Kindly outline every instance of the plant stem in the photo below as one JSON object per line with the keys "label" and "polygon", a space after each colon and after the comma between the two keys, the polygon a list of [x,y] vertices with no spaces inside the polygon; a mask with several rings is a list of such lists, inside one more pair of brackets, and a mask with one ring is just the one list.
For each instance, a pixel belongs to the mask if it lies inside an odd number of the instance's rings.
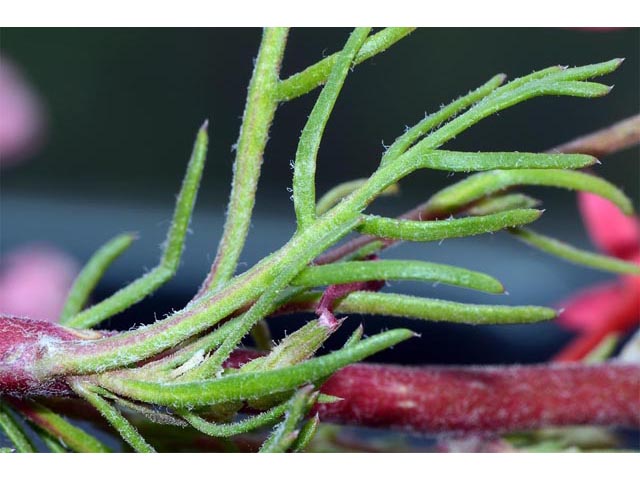
{"label": "plant stem", "polygon": [[598,157],[602,157],[635,145],[640,144],[640,113],[622,120],[602,129],[550,149],[551,152],[580,153],[589,154]]}
{"label": "plant stem", "polygon": [[[313,65],[298,73],[291,76],[285,80],[281,80],[278,90],[278,96],[281,101],[288,101],[303,95],[311,91],[326,82],[334,65],[337,61],[338,53],[334,53]],[[355,58],[354,62],[356,65],[384,51],[411,33],[416,28],[400,27],[392,27],[384,29],[369,37],[364,44]]]}
{"label": "plant stem", "polygon": [[86,400],[96,408],[118,432],[122,437],[136,452],[145,453],[155,453],[155,449],[149,445],[146,441],[121,413],[107,401],[98,394],[92,390],[90,385],[77,381],[73,381],[72,387],[76,393]]}
{"label": "plant stem", "polygon": [[298,225],[298,229],[303,230],[316,219],[316,206],[315,177],[317,161],[317,156],[326,125],[345,80],[354,58],[368,35],[370,29],[361,27],[354,30],[347,41],[344,48],[338,55],[325,86],[315,104],[301,135],[296,154],[293,181],[293,199]]}
{"label": "plant stem", "polygon": [[543,427],[581,424],[635,426],[640,425],[640,404],[637,397],[640,390],[640,366],[607,364],[592,366],[585,365],[506,367],[444,367],[410,368],[358,364],[348,367],[333,375],[323,386],[322,393],[342,397],[344,401],[316,406],[322,421],[406,429],[422,432],[467,431],[510,431]]}
{"label": "plant stem", "polygon": [[[524,366],[449,367],[445,366],[407,367],[388,365],[364,364],[350,365],[334,373],[322,386],[321,393],[341,398],[338,402],[317,404],[313,411],[319,413],[321,420],[343,424],[400,429],[423,433],[456,432],[502,432],[532,429],[551,426],[576,425],[640,426],[640,404],[637,399],[640,388],[640,366],[631,364],[605,363],[594,365],[574,363]],[[237,350],[232,357],[232,364],[237,367],[261,355],[257,351]]]}
{"label": "plant stem", "polygon": [[212,268],[201,289],[200,294],[208,290],[215,290],[228,281],[233,275],[246,239],[255,202],[255,195],[265,148],[268,140],[268,133],[278,104],[277,91],[280,67],[285,48],[288,31],[286,28],[265,28],[253,74],[250,84],[238,142],[230,197],[223,234]]}

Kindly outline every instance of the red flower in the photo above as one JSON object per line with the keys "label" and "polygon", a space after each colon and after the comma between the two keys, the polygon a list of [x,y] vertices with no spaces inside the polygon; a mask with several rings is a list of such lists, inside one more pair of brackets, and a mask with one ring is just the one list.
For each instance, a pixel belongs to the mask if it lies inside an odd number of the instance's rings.
{"label": "red flower", "polygon": [[[580,332],[577,338],[566,347],[555,357],[555,361],[577,361],[582,359],[609,334],[624,332],[634,327],[640,320],[640,276],[626,275],[613,282],[604,283],[583,291],[563,303],[564,309],[558,320],[563,326]],[[581,214],[590,237],[598,248],[608,254],[640,264],[640,220],[636,217],[628,217],[621,213],[616,206],[607,200],[589,193],[578,193],[578,202]]]}

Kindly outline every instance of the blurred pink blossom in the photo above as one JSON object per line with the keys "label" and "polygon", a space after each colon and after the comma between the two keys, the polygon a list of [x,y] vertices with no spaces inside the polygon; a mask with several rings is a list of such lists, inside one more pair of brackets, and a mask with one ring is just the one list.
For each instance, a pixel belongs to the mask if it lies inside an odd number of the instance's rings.
{"label": "blurred pink blossom", "polygon": [[0,165],[5,166],[10,163],[14,163],[24,158],[35,145],[42,130],[43,122],[42,106],[36,95],[25,81],[19,70],[3,56],[0,56]]}
{"label": "blurred pink blossom", "polygon": [[[75,262],[67,256],[51,247],[43,246],[25,246],[5,255],[0,260],[0,313],[52,321],[56,320],[60,313],[67,293],[72,283],[77,270]],[[38,98],[26,82],[17,67],[7,60],[4,56],[0,56],[0,168],[24,159],[36,144],[43,127],[42,107]]]}
{"label": "blurred pink blossom", "polygon": [[68,256],[50,247],[34,245],[20,248],[8,254],[1,259],[0,268],[0,313],[43,320],[56,321],[61,312],[68,291],[74,279],[77,269],[75,262]]}
{"label": "blurred pink blossom", "polygon": [[[603,283],[579,292],[564,302],[564,310],[560,315],[558,320],[563,326],[579,332],[578,337],[567,345],[555,358],[556,361],[577,361],[583,358],[611,333],[623,333],[637,326],[640,321],[640,275],[625,275],[612,282]],[[578,205],[586,228],[594,244],[601,250],[610,255],[640,264],[640,220],[636,217],[625,216],[612,202],[592,194],[581,192],[578,196]]]}

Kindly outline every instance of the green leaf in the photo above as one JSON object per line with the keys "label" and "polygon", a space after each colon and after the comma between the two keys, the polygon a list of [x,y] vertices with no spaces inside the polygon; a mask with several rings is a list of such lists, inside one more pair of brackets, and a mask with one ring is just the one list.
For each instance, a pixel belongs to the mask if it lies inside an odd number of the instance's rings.
{"label": "green leaf", "polygon": [[[340,52],[331,55],[325,58],[302,71],[293,75],[286,79],[281,81],[278,90],[278,98],[282,101],[288,101],[303,95],[311,91],[326,82],[338,58]],[[385,28],[369,37],[360,49],[354,60],[354,64],[359,64],[368,59],[384,51],[411,33],[415,28],[399,27]]]}
{"label": "green leaf", "polygon": [[249,86],[235,157],[231,190],[223,232],[212,267],[201,289],[200,294],[216,290],[232,278],[237,267],[238,260],[245,244],[255,203],[255,196],[265,150],[269,137],[269,130],[278,105],[277,90],[279,82],[279,72],[287,41],[288,28],[278,27],[268,27],[263,30],[262,40]]}
{"label": "green leaf", "polygon": [[118,432],[121,436],[136,452],[143,453],[155,453],[155,449],[149,445],[143,437],[139,433],[119,411],[97,393],[92,390],[90,385],[79,381],[74,381],[71,385],[75,392],[96,408],[100,413]]}
{"label": "green leaf", "polygon": [[293,444],[298,437],[297,424],[302,420],[317,397],[317,392],[313,393],[313,386],[309,385],[298,390],[289,401],[287,407],[287,411],[284,420],[277,426],[269,437],[265,441],[259,451],[262,453],[285,453]]}
{"label": "green leaf", "polygon": [[441,321],[470,324],[512,324],[537,322],[551,319],[556,316],[555,310],[544,307],[532,306],[510,306],[469,304],[397,294],[358,291],[350,294],[339,302],[336,308],[336,312],[347,314],[357,313],[364,314],[385,315],[433,321]]}
{"label": "green leaf", "polygon": [[468,215],[479,216],[502,212],[509,210],[527,208],[533,208],[538,207],[541,203],[539,200],[524,194],[518,193],[511,194],[507,194],[494,196],[483,199],[476,203],[470,208],[465,211]]}
{"label": "green leaf", "polygon": [[250,372],[271,370],[297,364],[313,356],[329,337],[340,325],[330,325],[323,321],[319,320],[313,320],[308,322],[300,328],[289,334],[282,339],[278,345],[274,347],[268,355],[256,359],[243,365],[240,369],[241,372]]}
{"label": "green leaf", "polygon": [[207,421],[195,414],[187,411],[181,412],[181,416],[198,431],[214,437],[229,437],[243,433],[275,423],[280,417],[286,413],[289,407],[288,401],[266,411],[249,417],[237,422],[225,424],[219,424]]}
{"label": "green leaf", "polygon": [[570,96],[588,98],[600,97],[608,94],[613,87],[593,82],[569,81],[566,81],[545,86],[540,90],[546,95],[551,95]]}
{"label": "green leaf", "polygon": [[535,209],[516,209],[509,211],[483,216],[430,221],[416,221],[370,216],[366,216],[358,229],[361,233],[378,237],[408,241],[427,242],[453,238],[464,237],[498,231],[506,228],[530,223],[538,219],[543,212]]}
{"label": "green leaf", "polygon": [[588,192],[596,194],[613,202],[626,214],[630,214],[634,211],[631,201],[620,190],[610,183],[596,176],[581,172],[551,169],[552,170],[499,170],[472,175],[465,179],[442,190],[434,195],[424,207],[433,212],[447,212],[454,211],[475,201],[514,186],[521,185],[547,186]]}
{"label": "green leaf", "polygon": [[355,56],[365,41],[370,30],[369,28],[356,28],[349,37],[344,48],[339,54],[326,83],[315,104],[300,137],[295,159],[293,183],[293,199],[299,230],[306,228],[316,217],[315,178],[317,156],[323,134],[327,123]]}
{"label": "green leaf", "polygon": [[524,242],[545,252],[573,263],[596,269],[615,273],[636,275],[640,275],[640,267],[634,263],[621,260],[608,256],[590,252],[580,249],[558,240],[538,233],[529,229],[512,229],[508,231]]}
{"label": "green leaf", "polygon": [[150,403],[180,408],[186,406],[195,407],[248,399],[257,399],[271,394],[292,390],[302,385],[322,379],[345,366],[358,361],[414,336],[412,331],[404,329],[394,329],[365,339],[352,346],[324,356],[314,358],[297,365],[265,372],[227,375],[217,379],[175,384],[164,384],[130,379],[120,376],[101,375],[98,382],[105,388],[120,395]]}
{"label": "green leaf", "polygon": [[411,280],[442,283],[479,290],[491,293],[502,293],[504,289],[501,283],[489,275],[465,269],[452,266],[420,261],[383,260],[375,261],[351,261],[312,267],[307,268],[292,281],[292,285],[307,287],[316,287],[322,285],[340,284],[363,281],[378,280]]}
{"label": "green leaf", "polygon": [[221,371],[222,365],[238,344],[257,322],[263,319],[276,308],[281,300],[280,295],[294,278],[324,249],[328,239],[333,243],[351,231],[358,222],[357,218],[341,225],[334,225],[333,229],[321,237],[312,239],[303,255],[298,258],[291,259],[288,264],[283,265],[277,276],[260,297],[246,313],[242,314],[239,323],[229,333],[214,353],[200,365],[183,377],[189,379],[198,379],[216,375]]}
{"label": "green leaf", "polygon": [[381,166],[395,159],[402,154],[417,141],[432,129],[438,126],[443,122],[457,115],[483,98],[493,91],[503,83],[506,77],[503,73],[495,76],[483,85],[451,103],[437,112],[426,117],[395,140],[382,157]]}
{"label": "green leaf", "polygon": [[[487,117],[512,106],[533,98],[545,95],[596,96],[603,94],[605,88],[610,89],[603,85],[597,92],[593,83],[583,87],[578,87],[575,81],[583,80],[611,72],[619,66],[621,60],[615,59],[611,61],[577,68],[565,69],[558,67],[552,67],[513,81],[495,90],[481,101],[459,116],[432,133],[413,147],[407,153],[417,149],[423,152],[437,148]],[[560,82],[570,82],[563,85]]]}
{"label": "green leaf", "polygon": [[291,447],[291,452],[304,452],[313,438],[317,431],[320,424],[319,415],[316,413],[313,417],[305,423],[298,434],[296,439]]}
{"label": "green leaf", "polygon": [[574,154],[523,153],[517,152],[487,152],[477,153],[440,150],[423,152],[419,150],[414,150],[407,156],[418,163],[424,168],[458,172],[483,171],[501,169],[553,169],[582,168],[592,165],[598,160],[590,155]]}
{"label": "green leaf", "polygon": [[65,325],[76,328],[89,328],[118,313],[143,299],[169,280],[175,273],[178,268],[184,244],[205,162],[208,140],[207,131],[208,121],[198,131],[192,154],[177,202],[171,225],[167,237],[160,263],[149,272],[118,291],[106,299],[81,312],[67,321]]}
{"label": "green leaf", "polygon": [[90,295],[93,291],[106,270],[112,263],[116,259],[130,246],[135,238],[135,234],[126,233],[117,236],[109,241],[97,250],[77,276],[71,288],[59,319],[59,323],[63,325],[67,325],[70,319],[80,311],[88,301]]}

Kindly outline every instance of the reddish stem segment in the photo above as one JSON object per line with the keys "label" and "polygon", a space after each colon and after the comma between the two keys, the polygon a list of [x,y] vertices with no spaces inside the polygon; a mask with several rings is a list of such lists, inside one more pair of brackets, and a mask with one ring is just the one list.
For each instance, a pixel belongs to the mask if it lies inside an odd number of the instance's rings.
{"label": "reddish stem segment", "polygon": [[[584,365],[580,364],[490,367],[425,367],[415,368],[366,364],[356,364],[337,371],[322,387],[321,392],[343,398],[340,402],[318,405],[316,409],[322,421],[374,427],[387,427],[426,433],[451,432],[502,432],[552,426],[589,424],[603,425],[640,426],[640,366],[627,364]],[[255,356],[257,352],[239,351],[234,354],[233,363],[240,364]]]}

